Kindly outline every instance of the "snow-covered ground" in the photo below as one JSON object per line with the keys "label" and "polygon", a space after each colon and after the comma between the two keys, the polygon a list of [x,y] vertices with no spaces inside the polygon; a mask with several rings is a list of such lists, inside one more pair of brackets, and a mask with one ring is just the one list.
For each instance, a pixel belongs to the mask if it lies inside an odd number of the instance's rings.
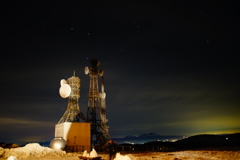
{"label": "snow-covered ground", "polygon": [[[227,151],[207,150],[202,150],[198,151],[189,151],[167,152],[154,152],[132,153],[120,153],[116,156],[115,160],[240,160],[240,151]],[[6,149],[0,148],[0,160],[56,160],[79,160],[78,156],[82,156],[84,154],[82,153],[66,153],[65,151],[55,150],[51,149],[47,147],[43,147],[36,143],[31,143],[33,144],[27,144],[26,146],[12,149]],[[102,153],[98,153],[98,156],[102,157],[102,160],[108,160],[108,154]]]}

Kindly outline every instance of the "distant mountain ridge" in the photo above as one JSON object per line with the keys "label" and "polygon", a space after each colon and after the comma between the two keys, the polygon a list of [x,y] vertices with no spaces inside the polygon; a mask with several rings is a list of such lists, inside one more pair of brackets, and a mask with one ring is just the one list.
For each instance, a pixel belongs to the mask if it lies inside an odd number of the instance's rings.
{"label": "distant mountain ridge", "polygon": [[[137,136],[127,136],[123,138],[112,138],[120,145],[128,145],[126,146],[137,144],[136,146],[144,145],[151,146],[162,146],[174,148],[177,150],[197,149],[200,148],[221,147],[226,147],[225,150],[239,150],[240,152],[240,133],[226,134],[216,134],[218,135],[210,134],[204,134],[196,135],[188,137],[178,136],[164,136],[152,133],[148,133],[150,134],[144,134]],[[176,141],[171,141],[174,140]]]}
{"label": "distant mountain ridge", "polygon": [[[185,137],[180,135],[172,135],[168,136],[160,135],[153,133],[149,133],[145,134],[142,134],[137,136],[133,135],[128,135],[124,137],[120,138],[113,138],[111,139],[115,141],[120,145],[124,145],[124,144],[128,145],[130,144],[132,145],[137,144],[137,146],[141,144],[144,145],[164,146],[179,149],[181,150],[198,148],[211,147],[234,146],[238,146],[240,151],[240,133],[226,134],[216,134],[218,135],[210,134],[206,134],[194,135],[189,137]],[[51,141],[42,141],[40,142],[30,142],[33,143],[38,143],[42,146],[49,147]],[[22,145],[19,146],[25,146],[26,144]],[[173,143],[170,142],[175,142]]]}
{"label": "distant mountain ridge", "polygon": [[128,135],[122,138],[112,138],[115,142],[116,140],[118,144],[129,143],[142,144],[147,142],[156,141],[172,141],[176,140],[181,139],[184,137],[180,135],[168,136],[159,135],[154,133],[148,133],[146,134],[142,134],[138,136],[130,135]]}

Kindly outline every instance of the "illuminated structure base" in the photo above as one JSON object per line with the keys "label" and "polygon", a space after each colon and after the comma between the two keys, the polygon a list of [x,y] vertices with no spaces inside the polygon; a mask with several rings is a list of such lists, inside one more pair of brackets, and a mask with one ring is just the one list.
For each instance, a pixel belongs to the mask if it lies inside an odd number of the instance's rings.
{"label": "illuminated structure base", "polygon": [[65,140],[67,144],[66,147],[66,151],[73,152],[82,152],[86,149],[89,153],[90,151],[90,147],[91,143],[90,136],[90,123],[81,123],[63,122],[65,123],[56,124],[55,127],[55,137],[61,137]]}

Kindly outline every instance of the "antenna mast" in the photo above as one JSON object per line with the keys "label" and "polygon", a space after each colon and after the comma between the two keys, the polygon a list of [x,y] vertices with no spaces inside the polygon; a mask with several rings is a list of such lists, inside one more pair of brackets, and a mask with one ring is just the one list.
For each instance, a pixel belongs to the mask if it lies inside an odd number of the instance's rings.
{"label": "antenna mast", "polygon": [[[87,121],[90,122],[91,126],[91,143],[92,147],[95,147],[95,149],[102,149],[106,143],[108,141],[111,139],[109,134],[108,132],[108,128],[109,128],[107,124],[108,120],[106,119],[106,115],[105,111],[106,109],[106,105],[105,101],[106,93],[104,92],[104,88],[103,75],[104,71],[102,70],[98,70],[97,66],[100,66],[100,62],[96,59],[92,59],[90,60],[91,66],[91,68],[85,67],[85,74],[89,74],[90,78],[90,83],[88,95],[88,104],[87,117]],[[101,85],[102,91],[102,93],[99,92],[98,83],[98,76],[102,77],[102,87]]]}
{"label": "antenna mast", "polygon": [[61,83],[60,94],[62,97],[63,98],[67,98],[68,96],[68,105],[67,109],[59,121],[58,124],[60,123],[69,122],[80,122],[80,118],[81,119],[86,122],[87,120],[81,111],[78,102],[79,97],[80,99],[80,78],[76,77],[75,76],[75,70],[74,72],[74,76],[71,77],[67,79],[67,81],[63,79],[59,82]]}

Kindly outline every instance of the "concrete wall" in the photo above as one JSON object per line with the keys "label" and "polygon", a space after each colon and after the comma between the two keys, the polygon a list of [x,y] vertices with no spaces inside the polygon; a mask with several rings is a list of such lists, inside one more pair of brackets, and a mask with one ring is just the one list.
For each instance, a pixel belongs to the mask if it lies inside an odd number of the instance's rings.
{"label": "concrete wall", "polygon": [[90,152],[90,142],[91,144],[90,135],[90,123],[83,123],[67,122],[63,122],[65,123],[56,124],[55,127],[55,137],[61,137],[67,142],[67,146],[66,151],[75,151],[73,152],[80,151],[78,152],[86,150],[89,152]]}

